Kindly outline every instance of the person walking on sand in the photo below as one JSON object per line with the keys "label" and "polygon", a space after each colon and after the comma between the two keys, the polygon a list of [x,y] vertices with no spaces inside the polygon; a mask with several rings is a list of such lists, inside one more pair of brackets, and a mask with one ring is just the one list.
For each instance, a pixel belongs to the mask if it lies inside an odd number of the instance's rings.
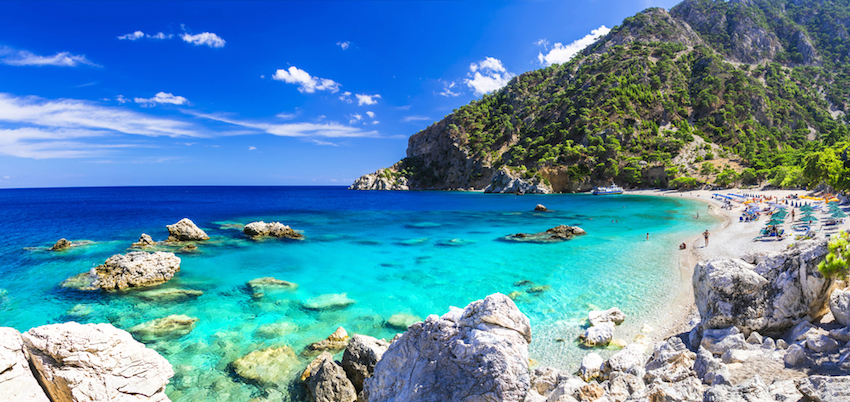
{"label": "person walking on sand", "polygon": [[705,247],[707,247],[709,243],[709,236],[710,234],[708,230],[706,230],[703,234],[705,241]]}

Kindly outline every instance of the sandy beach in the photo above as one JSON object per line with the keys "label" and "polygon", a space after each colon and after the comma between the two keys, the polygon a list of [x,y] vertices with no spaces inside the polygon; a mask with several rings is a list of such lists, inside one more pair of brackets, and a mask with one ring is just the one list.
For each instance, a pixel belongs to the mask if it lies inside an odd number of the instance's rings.
{"label": "sandy beach", "polygon": [[[767,221],[764,217],[755,222],[740,222],[739,218],[747,207],[738,202],[732,202],[732,210],[720,208],[724,205],[721,200],[713,198],[713,194],[745,194],[782,199],[791,196],[817,196],[821,194],[800,190],[751,190],[727,189],[725,190],[696,190],[683,192],[672,190],[641,190],[629,191],[625,194],[670,197],[682,197],[701,201],[707,204],[706,212],[722,219],[721,227],[711,230],[710,225],[705,228],[710,231],[709,244],[706,248],[702,233],[695,233],[693,237],[683,240],[687,245],[687,250],[681,250],[680,264],[680,275],[682,282],[677,295],[663,326],[649,334],[656,341],[690,330],[699,317],[694,300],[692,284],[693,269],[698,262],[716,258],[738,258],[750,254],[767,254],[779,251],[794,243],[794,235],[787,236],[781,241],[754,241]],[[839,226],[842,231],[850,228],[850,219],[845,219],[844,223]],[[790,224],[785,224],[786,233],[790,231]],[[823,213],[817,212],[817,217],[823,217]],[[796,207],[796,215],[800,215],[800,210]],[[796,200],[810,203],[812,200]],[[789,215],[785,222],[792,221]],[[761,204],[764,208],[769,204]]]}

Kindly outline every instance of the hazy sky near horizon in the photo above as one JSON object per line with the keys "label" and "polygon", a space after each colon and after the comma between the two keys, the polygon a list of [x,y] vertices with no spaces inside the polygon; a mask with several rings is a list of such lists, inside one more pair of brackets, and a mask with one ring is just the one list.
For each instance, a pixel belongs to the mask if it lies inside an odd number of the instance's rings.
{"label": "hazy sky near horizon", "polygon": [[348,185],[359,176],[390,165],[404,157],[409,136],[442,119],[454,109],[505,85],[511,77],[554,63],[560,63],[629,16],[649,7],[671,8],[677,1],[664,0],[516,1],[457,1],[63,2],[0,1],[0,188],[159,185]]}

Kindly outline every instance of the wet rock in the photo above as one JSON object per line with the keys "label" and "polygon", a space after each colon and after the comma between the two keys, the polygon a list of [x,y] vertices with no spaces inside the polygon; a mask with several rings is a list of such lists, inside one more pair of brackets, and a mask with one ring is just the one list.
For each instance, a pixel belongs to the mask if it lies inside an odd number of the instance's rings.
{"label": "wet rock", "polygon": [[826,241],[823,237],[798,243],[792,248],[769,256],[755,266],[738,259],[717,259],[699,263],[694,270],[693,283],[696,303],[700,313],[702,327],[708,329],[736,326],[745,333],[756,331],[763,333],[781,332],[803,320],[815,321],[827,312],[827,299],[834,286],[833,279],[824,277],[816,267],[827,253]]}
{"label": "wet rock", "polygon": [[593,311],[589,312],[589,321],[591,325],[596,325],[600,324],[604,322],[611,322],[617,325],[621,324],[626,318],[625,314],[617,307],[612,308],[607,310],[601,311]]}
{"label": "wet rock", "polygon": [[209,236],[204,231],[199,228],[188,218],[184,218],[174,224],[165,226],[169,233],[169,238],[165,241],[169,242],[192,241],[201,241],[208,240]]}
{"label": "wet rock", "polygon": [[48,398],[38,383],[28,362],[21,334],[16,329],[5,327],[0,327],[0,400],[12,402],[49,402]]}
{"label": "wet rock", "polygon": [[328,338],[314,343],[308,346],[308,349],[314,351],[337,351],[345,349],[349,341],[349,335],[343,327],[338,327]]}
{"label": "wet rock", "polygon": [[299,288],[297,284],[283,280],[281,280],[271,277],[254,278],[246,283],[254,298],[261,298],[267,294],[282,291],[293,291]]}
{"label": "wet rock", "polygon": [[174,288],[166,288],[162,289],[156,288],[158,289],[147,290],[136,294],[135,296],[145,300],[157,302],[176,302],[196,298],[202,296],[205,292],[198,290]]}
{"label": "wet rock", "polygon": [[582,359],[579,371],[579,376],[586,382],[601,376],[602,372],[602,368],[604,361],[600,355],[596,353],[589,353]]}
{"label": "wet rock", "polygon": [[579,337],[583,344],[590,347],[607,345],[613,338],[613,333],[615,326],[612,322],[604,322],[600,324],[592,326],[584,331]]}
{"label": "wet rock", "polygon": [[484,299],[470,303],[464,310],[454,309],[442,317],[430,316],[423,322],[412,325],[408,330],[392,343],[376,366],[373,376],[364,381],[364,396],[370,401],[393,400],[412,400],[426,394],[429,400],[494,400],[517,401],[523,399],[530,385],[528,365],[528,344],[531,339],[531,331],[528,319],[506,295],[494,294]]}
{"label": "wet rock", "polygon": [[72,242],[71,242],[64,238],[60,238],[50,249],[52,251],[58,251],[63,250],[69,248],[73,246]]}
{"label": "wet rock", "polygon": [[357,398],[357,393],[352,383],[346,376],[342,367],[334,361],[332,356],[329,352],[324,352],[310,363],[302,374],[301,379],[305,382],[310,394],[311,401],[318,402],[354,402]]}
{"label": "wet rock", "polygon": [[163,252],[147,253],[140,250],[122,255],[118,254],[112,256],[102,264],[94,268],[89,272],[80,274],[65,281],[61,286],[85,290],[122,290],[134,287],[147,287],[159,285],[171,279],[175,273],[179,271],[181,260],[172,253]]}
{"label": "wet rock", "polygon": [[193,330],[199,318],[190,317],[185,315],[170,315],[166,317],[149,321],[129,328],[129,332],[142,341],[151,341],[167,339],[175,339],[188,334]]}
{"label": "wet rock", "polygon": [[410,314],[406,313],[398,313],[391,316],[387,321],[387,326],[399,330],[406,330],[409,326],[422,321],[420,317]]}
{"label": "wet rock", "polygon": [[844,402],[850,400],[850,377],[846,376],[826,376],[814,375],[797,381],[797,389],[809,400],[817,402]]}
{"label": "wet rock", "polygon": [[342,360],[342,366],[355,388],[358,392],[362,390],[364,380],[372,376],[375,366],[381,359],[389,346],[388,342],[368,336],[358,334],[354,334],[345,350]]}
{"label": "wet rock", "polygon": [[142,248],[156,246],[156,243],[149,234],[142,233],[138,241],[132,244],[131,247],[136,248]]}
{"label": "wet rock", "polygon": [[272,222],[268,223],[261,221],[257,222],[252,222],[246,225],[243,229],[244,234],[250,237],[267,236],[294,239],[303,239],[304,235],[293,230],[290,226],[277,222]]}
{"label": "wet rock", "polygon": [[581,227],[573,227],[565,225],[560,225],[543,232],[530,234],[526,233],[521,233],[505,236],[504,240],[520,242],[547,243],[558,242],[568,240],[575,236],[587,234]]}
{"label": "wet rock", "polygon": [[46,325],[32,329],[21,335],[30,356],[30,362],[41,384],[52,401],[103,401],[107,400],[124,401],[168,401],[165,391],[165,386],[174,373],[170,364],[153,350],[134,340],[129,333],[118,329],[109,324],[81,324],[70,322],[61,324]]}
{"label": "wet rock", "polygon": [[276,385],[285,383],[292,379],[296,369],[300,366],[300,362],[291,348],[287,346],[274,347],[253,351],[231,363],[232,368],[237,375],[248,380],[255,381],[263,385]]}
{"label": "wet rock", "polygon": [[837,322],[844,326],[850,325],[850,289],[835,289],[832,293],[829,299],[829,307],[836,322]]}
{"label": "wet rock", "polygon": [[541,204],[537,204],[534,209],[536,211],[548,211],[548,210],[545,206]]}
{"label": "wet rock", "polygon": [[340,294],[328,294],[322,295],[309,299],[303,303],[304,308],[311,310],[324,310],[343,309],[357,302],[354,300],[349,298],[344,292]]}

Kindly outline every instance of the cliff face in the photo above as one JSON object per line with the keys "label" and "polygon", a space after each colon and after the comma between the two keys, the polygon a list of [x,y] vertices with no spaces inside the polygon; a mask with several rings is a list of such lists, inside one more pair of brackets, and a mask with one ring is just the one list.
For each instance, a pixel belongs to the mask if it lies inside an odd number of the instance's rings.
{"label": "cliff face", "polygon": [[[539,185],[555,192],[587,191],[595,186],[616,183],[626,187],[666,186],[674,177],[699,175],[703,159],[722,158],[765,170],[782,163],[777,151],[802,148],[813,141],[850,139],[843,117],[850,91],[850,43],[850,5],[849,1],[686,0],[668,11],[654,7],[629,18],[567,63],[525,73],[513,79],[507,86],[455,110],[439,122],[410,137],[406,158],[390,168],[360,178],[351,189],[457,189],[514,188],[492,183],[507,166],[522,189]],[[712,152],[683,153],[699,145]]]}

